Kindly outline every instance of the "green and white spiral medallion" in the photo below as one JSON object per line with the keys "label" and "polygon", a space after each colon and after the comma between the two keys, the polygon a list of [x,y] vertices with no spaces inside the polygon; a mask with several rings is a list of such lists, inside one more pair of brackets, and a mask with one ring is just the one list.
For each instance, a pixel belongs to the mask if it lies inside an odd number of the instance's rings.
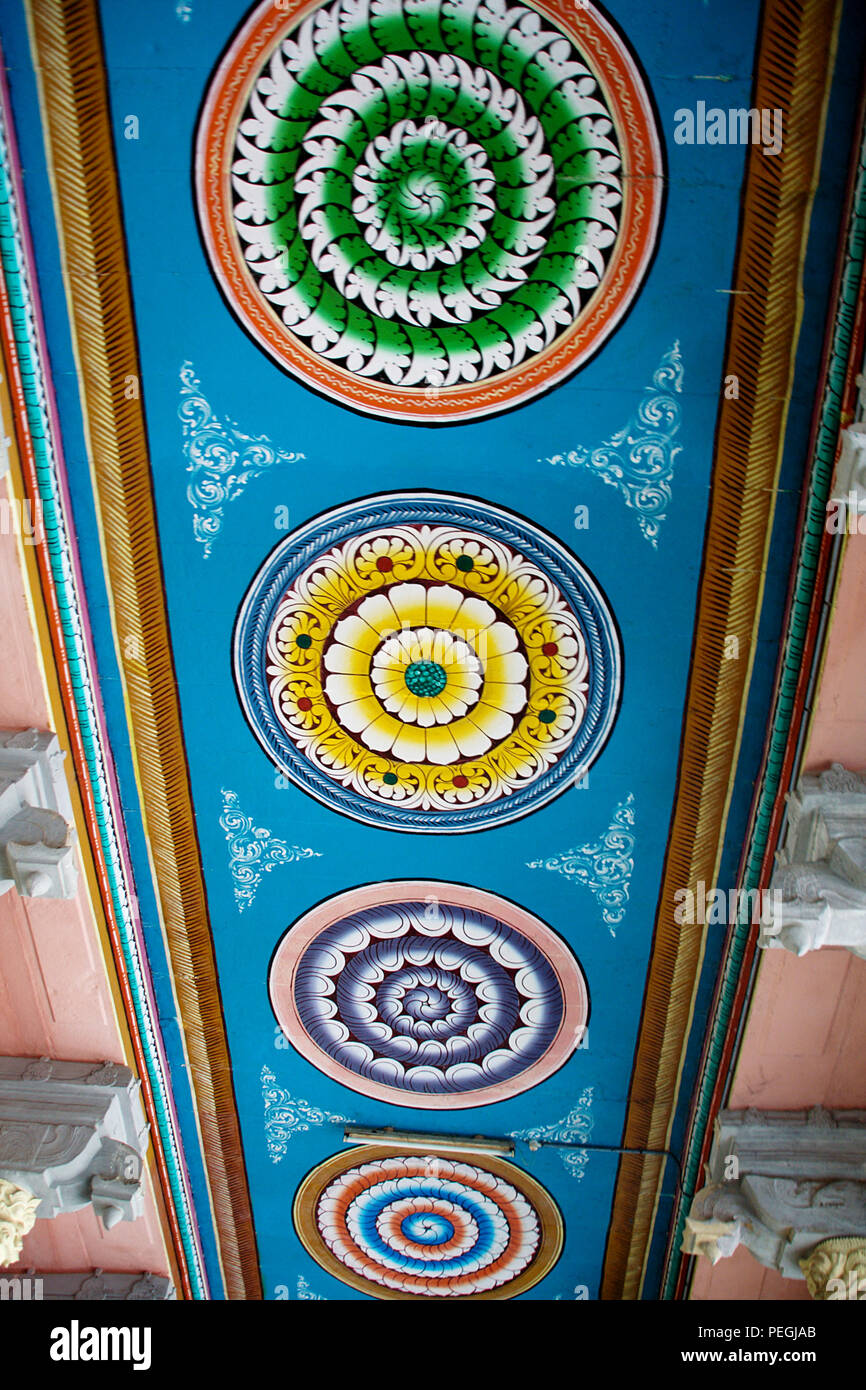
{"label": "green and white spiral medallion", "polygon": [[317,7],[267,2],[253,11],[214,75],[200,121],[196,171],[199,211],[205,243],[222,291],[248,331],[284,368],[315,389],[355,409],[408,422],[433,423],[470,419],[524,402],[563,379],[602,344],[636,293],[651,256],[660,217],[661,157],[647,94],[623,40],[594,8],[516,4],[503,0],[335,0]]}

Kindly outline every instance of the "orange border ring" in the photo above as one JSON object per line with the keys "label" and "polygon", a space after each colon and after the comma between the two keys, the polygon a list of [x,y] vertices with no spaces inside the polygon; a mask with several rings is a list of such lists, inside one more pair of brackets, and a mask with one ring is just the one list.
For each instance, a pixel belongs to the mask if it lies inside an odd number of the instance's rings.
{"label": "orange border ring", "polygon": [[405,423],[456,422],[479,418],[523,404],[559,383],[599,349],[625,315],[648,270],[658,234],[663,193],[661,148],[649,96],[624,42],[606,20],[590,8],[571,11],[565,0],[532,1],[533,7],[570,37],[598,80],[623,146],[623,216],[615,250],[599,291],[567,331],[534,358],[482,383],[441,389],[434,404],[419,396],[418,389],[371,384],[319,357],[281,325],[252,282],[241,247],[232,227],[231,167],[236,132],[262,62],[281,34],[293,29],[320,6],[322,0],[289,0],[286,8],[263,0],[226,50],[207,91],[196,138],[195,185],[200,227],[213,272],[232,310],[256,342],[281,366],[314,390],[362,412]]}

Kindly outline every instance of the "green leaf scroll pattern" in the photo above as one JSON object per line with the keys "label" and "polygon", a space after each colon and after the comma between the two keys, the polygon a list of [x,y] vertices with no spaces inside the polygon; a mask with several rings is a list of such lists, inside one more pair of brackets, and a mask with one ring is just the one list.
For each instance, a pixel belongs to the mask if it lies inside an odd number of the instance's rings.
{"label": "green leaf scroll pattern", "polygon": [[529,7],[506,0],[451,0],[446,4],[384,6],[375,0],[338,0],[318,8],[270,54],[255,82],[238,128],[232,160],[234,228],[259,291],[279,322],[313,352],[360,378],[424,390],[486,380],[538,354],[570,326],[599,289],[619,235],[623,195],[622,152],[602,86],[564,32]]}

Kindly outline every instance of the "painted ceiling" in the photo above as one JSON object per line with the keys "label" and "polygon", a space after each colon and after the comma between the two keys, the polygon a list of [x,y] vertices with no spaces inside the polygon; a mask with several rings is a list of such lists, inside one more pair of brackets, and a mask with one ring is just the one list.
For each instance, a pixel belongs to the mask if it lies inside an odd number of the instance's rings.
{"label": "painted ceiling", "polygon": [[[152,536],[155,584],[166,622],[161,688],[143,646],[123,636],[110,504],[92,471],[94,424],[75,317],[61,291],[78,273],[53,217],[73,195],[41,145],[35,73],[22,9],[5,8],[3,38],[84,581],[176,1114],[172,1121],[199,1230],[187,1238],[200,1285],[221,1297],[219,1212],[211,1225],[190,1058],[148,788],[156,762],[190,794],[189,851],[201,880],[262,1287],[265,1298],[598,1298],[677,785],[725,367],[746,161],[775,157],[741,144],[676,143],[676,112],[723,91],[725,107],[750,107],[761,8],[752,0],[684,7],[499,0],[347,0],[134,4],[101,0],[98,12],[122,240],[138,367],[112,384],[141,413],[145,489],[123,505]],[[176,762],[137,739],[133,708],[144,686],[179,710]],[[378,1136],[356,1149],[342,1143],[345,1127],[430,1135],[416,1151]],[[777,623],[788,551],[768,560],[766,611]],[[52,5],[36,6],[35,42],[49,44]],[[815,216],[819,245],[832,246],[833,207]],[[824,153],[838,181],[848,153],[842,144]],[[760,735],[761,708],[744,725],[747,752]],[[511,1158],[486,1151],[478,1136],[514,1146]],[[804,411],[794,412],[792,452],[804,439]],[[802,398],[814,387],[815,360],[805,357]],[[732,837],[742,834],[745,806],[734,801]]]}

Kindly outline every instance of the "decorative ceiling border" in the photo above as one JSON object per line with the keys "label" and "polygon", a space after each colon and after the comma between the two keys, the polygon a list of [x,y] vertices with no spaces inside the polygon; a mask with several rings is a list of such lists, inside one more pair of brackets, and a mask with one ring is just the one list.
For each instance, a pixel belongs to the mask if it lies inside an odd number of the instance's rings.
{"label": "decorative ceiling border", "polygon": [[[853,420],[857,396],[856,375],[862,358],[866,316],[866,105],[861,114],[846,233],[836,274],[833,318],[823,365],[823,390],[813,430],[808,481],[801,510],[799,551],[796,557],[769,732],[737,889],[744,892],[769,886],[787,793],[796,778],[804,723],[815,709],[806,705],[817,666],[823,658],[823,610],[841,571],[841,564],[833,564],[833,552],[841,553],[847,538],[827,531],[826,520],[841,430]],[[686,1272],[679,1245],[690,1201],[698,1187],[713,1136],[713,1121],[722,1104],[735,1061],[739,1024],[751,997],[758,932],[745,910],[731,928],[719,974],[710,1032],[706,1040],[683,1159],[681,1192],[673,1215],[662,1298],[680,1297]]]}
{"label": "decorative ceiling border", "polygon": [[[675,891],[693,883],[715,883],[732,791],[751,676],[802,309],[802,266],[821,149],[841,0],[766,0],[757,52],[752,107],[783,111],[784,144],[779,156],[767,160],[757,145],[749,150],[724,375],[739,380],[739,397],[721,401],[716,435],[712,487],[675,803],[623,1138],[628,1149],[664,1151],[669,1143],[706,940],[706,928],[675,923]],[[640,1298],[666,1159],[624,1153],[619,1166],[601,1286],[603,1300],[628,1300]],[[738,637],[741,660],[725,660],[726,637]]]}
{"label": "decorative ceiling border", "polygon": [[140,379],[100,30],[96,0],[26,0],[57,219],[109,596],[118,652],[135,654],[120,663],[137,777],[187,1051],[228,1298],[262,1298],[255,1237],[184,748],[168,630],[142,401],[125,390],[130,378]]}
{"label": "decorative ceiling border", "polygon": [[142,1080],[142,1094],[152,1133],[155,1163],[166,1204],[181,1286],[186,1297],[203,1294],[207,1287],[200,1241],[168,1075],[168,1067],[131,875],[117,785],[107,747],[104,714],[93,674],[94,657],[73,528],[68,524],[69,502],[55,402],[46,368],[47,356],[21,188],[21,180],[5,82],[0,76],[0,342],[7,370],[9,398],[24,491],[35,514],[41,518],[34,581],[42,589],[47,623],[39,638],[51,647],[93,864],[92,890],[103,911],[135,1065]]}

